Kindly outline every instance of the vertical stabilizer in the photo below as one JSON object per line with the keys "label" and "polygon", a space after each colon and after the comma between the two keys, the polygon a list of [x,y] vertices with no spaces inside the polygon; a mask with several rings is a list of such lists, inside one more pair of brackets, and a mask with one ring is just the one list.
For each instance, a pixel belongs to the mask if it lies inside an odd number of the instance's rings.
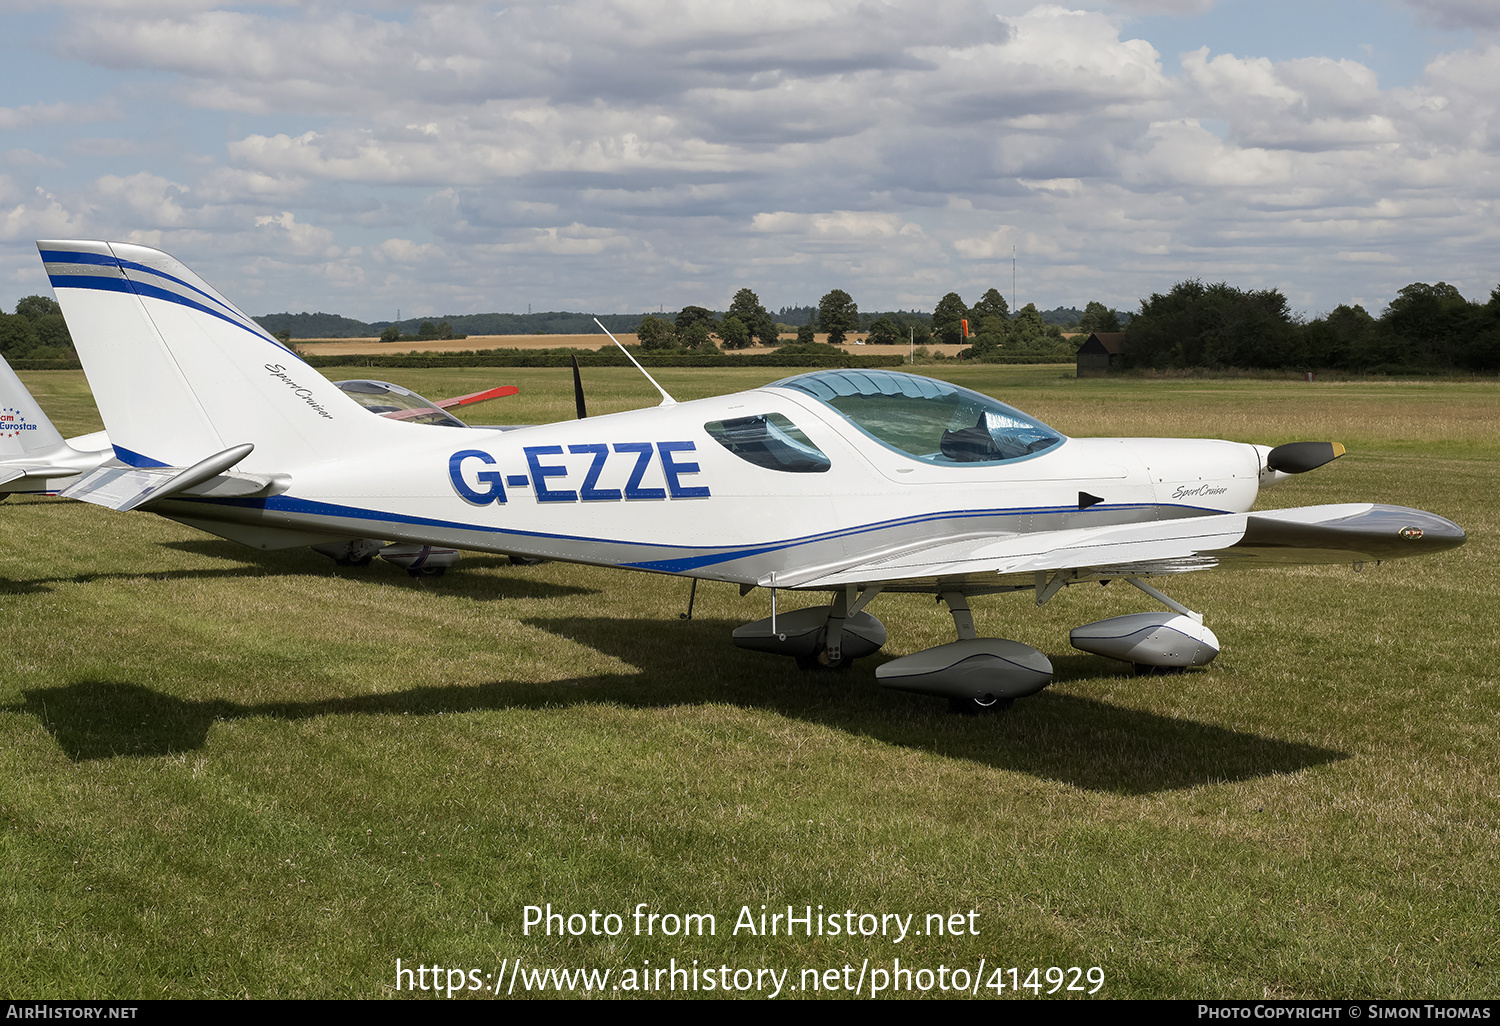
{"label": "vertical stabilizer", "polygon": [[106,443],[102,432],[71,439],[64,439],[10,366],[0,357],[0,496],[11,493],[55,493],[81,474],[96,468],[109,458],[109,453],[97,450]]}
{"label": "vertical stabilizer", "polygon": [[39,458],[64,448],[64,440],[36,401],[8,364],[0,357],[0,462],[29,457]]}
{"label": "vertical stabilizer", "polygon": [[255,442],[255,450],[243,469],[279,471],[290,466],[335,459],[382,430],[379,422],[175,258],[157,250],[132,244],[85,241],[42,241],[37,244],[118,458],[134,466],[190,466],[240,443]]}

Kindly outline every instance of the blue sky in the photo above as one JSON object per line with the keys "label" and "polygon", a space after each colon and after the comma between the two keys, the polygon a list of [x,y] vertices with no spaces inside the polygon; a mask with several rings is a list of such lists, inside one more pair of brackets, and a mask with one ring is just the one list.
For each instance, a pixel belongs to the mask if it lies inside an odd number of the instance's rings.
{"label": "blue sky", "polygon": [[1204,12],[1187,16],[1170,14],[1139,16],[1127,24],[1127,34],[1138,34],[1156,46],[1169,70],[1177,70],[1177,54],[1209,46],[1213,52],[1263,57],[1276,61],[1315,57],[1356,60],[1371,68],[1384,88],[1416,85],[1429,61],[1444,53],[1474,45],[1473,28],[1446,28],[1430,12],[1391,0],[1222,0]]}
{"label": "blue sky", "polygon": [[1476,299],[1495,288],[1500,6],[1485,0],[1118,0],[1069,6],[973,0],[934,7],[896,0],[760,0],[720,6],[674,0],[596,0],[566,4],[226,4],[203,0],[29,1],[4,5],[0,66],[0,307],[46,287],[32,240],[89,237],[154,244],[183,259],[251,313],[324,309],[366,319],[531,308],[636,311],[696,303],[720,307],[747,285],[773,310],[843,287],[865,309],[931,307],[945,292],[1011,291],[1011,250],[1018,256],[1018,300],[1048,307],[1098,299],[1124,309],[1188,276],[1280,290],[1310,315],[1353,301],[1376,310],[1408,282],[1448,280]]}

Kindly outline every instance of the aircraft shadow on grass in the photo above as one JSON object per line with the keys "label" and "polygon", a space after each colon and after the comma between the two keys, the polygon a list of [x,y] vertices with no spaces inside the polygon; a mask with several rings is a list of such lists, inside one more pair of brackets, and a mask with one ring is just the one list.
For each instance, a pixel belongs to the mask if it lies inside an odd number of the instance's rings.
{"label": "aircraft shadow on grass", "polygon": [[[74,762],[117,757],[154,757],[201,749],[214,722],[260,717],[294,720],[326,716],[425,715],[607,703],[639,708],[716,702],[775,711],[785,716],[877,738],[892,744],[1056,780],[1083,788],[1126,794],[1149,793],[1297,771],[1349,757],[1345,753],[1120,706],[1051,689],[1019,703],[1007,714],[973,717],[951,716],[932,698],[888,692],[875,686],[871,669],[808,676],[777,657],[721,652],[733,623],[699,619],[664,630],[661,621],[573,618],[526,621],[531,625],[632,663],[637,671],[541,683],[500,681],[476,685],[436,685],[391,693],[295,702],[244,703],[180,699],[138,684],[97,680],[24,691],[22,703],[9,709],[34,715]],[[1059,659],[1058,681],[1099,676],[1102,661],[1091,656]],[[1200,674],[1178,678],[1189,689]]]}
{"label": "aircraft shadow on grass", "polygon": [[466,571],[492,566],[517,571],[512,574],[493,575],[451,574],[440,577],[413,578],[395,567],[363,568],[336,568],[322,556],[310,562],[303,552],[262,552],[223,541],[192,541],[164,543],[163,547],[234,562],[233,566],[157,571],[90,572],[22,580],[0,578],[0,594],[29,594],[50,591],[55,584],[83,584],[103,580],[230,580],[259,578],[269,576],[326,578],[333,575],[378,585],[407,588],[422,595],[458,596],[477,601],[540,599],[594,595],[598,590],[529,579],[521,569],[513,567],[505,557],[476,557],[465,561]]}

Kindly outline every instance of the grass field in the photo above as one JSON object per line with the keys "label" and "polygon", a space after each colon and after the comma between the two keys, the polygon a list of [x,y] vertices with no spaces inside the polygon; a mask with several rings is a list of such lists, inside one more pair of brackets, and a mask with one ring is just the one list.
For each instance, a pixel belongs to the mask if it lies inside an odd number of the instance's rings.
{"label": "grass field", "polygon": [[[769,614],[769,596],[705,583],[686,622],[687,581],[556,564],[522,568],[476,553],[443,578],[414,580],[390,565],[343,571],[311,552],[258,553],[157,518],[48,499],[0,504],[0,993],[8,997],[377,997],[409,993],[395,963],[472,971],[461,987],[515,967],[611,970],[608,988],[668,965],[788,972],[781,996],[806,996],[804,970],[916,970],[963,969],[981,996],[1026,997],[1029,970],[1101,967],[1100,997],[1493,997],[1500,993],[1500,698],[1496,682],[1500,394],[1492,382],[1076,381],[1069,368],[943,367],[943,374],[1019,406],[1067,433],[1342,440],[1349,456],[1262,496],[1262,507],[1370,499],[1429,508],[1464,525],[1471,543],[1437,558],[1373,566],[1189,575],[1163,586],[1206,617],[1225,649],[1210,668],[1176,677],[1132,678],[1122,665],[1068,649],[1068,628],[1152,604],[1125,588],[1069,588],[1040,610],[1026,594],[976,600],[979,633],[1024,640],[1053,656],[1057,682],[1005,715],[955,718],[940,701],[878,690],[876,662],[953,639],[951,621],[929,596],[883,596],[870,607],[891,632],[886,651],[841,675],[803,676],[788,661],[732,648],[733,626]],[[429,397],[516,382],[522,394],[478,409],[471,421],[543,422],[573,415],[568,370],[388,371]],[[963,914],[955,935],[771,937],[732,932],[741,909],[883,914]],[[22,376],[66,434],[99,427],[82,374],[38,371]],[[621,914],[619,936],[523,934],[523,908],[550,903],[556,912]],[[776,371],[664,369],[657,376],[681,400],[757,385]],[[654,392],[631,370],[587,373],[591,413],[652,405]],[[715,914],[715,936],[635,936],[631,913],[642,902],[649,912]]]}

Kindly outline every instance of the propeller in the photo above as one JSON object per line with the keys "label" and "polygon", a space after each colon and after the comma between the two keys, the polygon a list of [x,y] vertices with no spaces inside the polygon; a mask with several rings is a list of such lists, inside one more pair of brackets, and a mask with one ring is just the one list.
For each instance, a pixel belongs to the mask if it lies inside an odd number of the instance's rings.
{"label": "propeller", "polygon": [[1272,448],[1267,457],[1267,466],[1272,470],[1289,474],[1299,474],[1316,469],[1345,454],[1345,447],[1339,443],[1325,442],[1292,442]]}
{"label": "propeller", "polygon": [[575,406],[578,419],[586,419],[587,415],[579,363],[577,356],[572,355],[572,364],[575,398]]}

